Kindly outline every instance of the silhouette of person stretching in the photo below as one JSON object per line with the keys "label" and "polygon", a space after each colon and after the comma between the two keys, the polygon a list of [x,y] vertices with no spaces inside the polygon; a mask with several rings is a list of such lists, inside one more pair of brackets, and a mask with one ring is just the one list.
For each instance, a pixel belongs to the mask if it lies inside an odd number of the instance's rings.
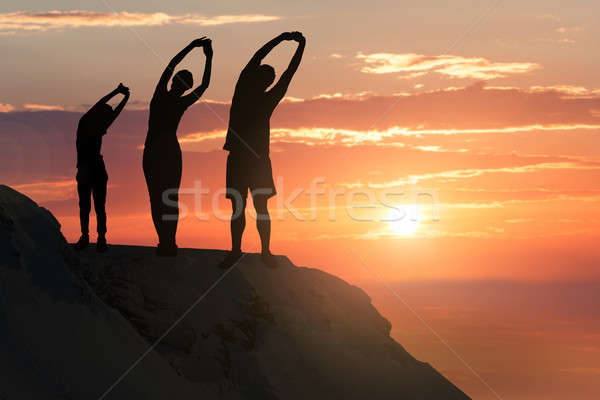
{"label": "silhouette of person stretching", "polygon": [[[129,98],[130,94],[129,89],[120,83],[117,88],[102,98],[89,110],[81,117],[78,124],[76,141],[77,157],[77,173],[76,177],[79,200],[81,231],[82,235],[74,247],[78,250],[83,250],[89,243],[89,216],[91,209],[91,196],[93,196],[95,212],[96,212],[98,237],[96,247],[98,252],[103,252],[108,249],[106,239],[106,217],[105,206],[108,176],[105,167],[102,155],[100,154],[103,135],[107,134],[107,130],[123,109]],[[114,110],[106,103],[120,92],[125,96]]]}
{"label": "silhouette of person stretching", "polygon": [[[270,118],[275,108],[284,96],[292,78],[300,63],[305,46],[305,39],[300,32],[285,32],[270,41],[257,51],[242,71],[238,79],[232,101],[228,131],[223,149],[228,150],[226,177],[227,196],[232,202],[231,234],[232,250],[220,264],[220,268],[229,268],[241,257],[241,242],[245,224],[245,210],[248,190],[250,189],[257,214],[257,227],[261,241],[261,257],[267,266],[276,267],[275,259],[269,250],[271,225],[267,205],[268,199],[276,194],[269,154],[270,132]],[[260,64],[264,57],[280,43],[287,40],[298,42],[298,46],[287,68],[279,80],[270,90],[266,90],[275,80],[275,72],[273,66]]]}
{"label": "silhouette of person stretching", "polygon": [[[205,37],[193,41],[176,55],[169,63],[160,78],[151,101],[147,134],[143,156],[143,168],[149,194],[153,222],[158,235],[159,241],[157,248],[157,256],[177,256],[176,235],[179,211],[178,202],[178,192],[181,180],[182,170],[182,155],[176,133],[181,118],[186,109],[197,101],[208,87],[211,75],[212,53],[211,40]],[[175,68],[191,50],[198,47],[203,47],[206,60],[202,83],[186,96],[182,94],[193,86],[193,75],[186,70],[179,71],[173,76],[170,91],[167,86]]]}

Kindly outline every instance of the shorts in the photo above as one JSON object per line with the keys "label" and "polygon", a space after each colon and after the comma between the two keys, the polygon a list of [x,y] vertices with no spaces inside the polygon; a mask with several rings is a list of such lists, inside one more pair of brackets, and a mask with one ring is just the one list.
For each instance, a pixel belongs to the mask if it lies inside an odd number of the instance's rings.
{"label": "shorts", "polygon": [[79,183],[90,184],[98,182],[104,182],[108,181],[108,177],[104,163],[101,159],[100,161],[92,164],[86,164],[78,165],[77,168],[76,181]]}
{"label": "shorts", "polygon": [[240,195],[242,199],[246,199],[249,189],[253,197],[262,196],[269,198],[275,195],[276,191],[272,173],[271,161],[269,157],[262,157],[258,158],[253,155],[248,155],[238,156],[230,153],[227,158],[226,175],[226,197],[232,199]]}

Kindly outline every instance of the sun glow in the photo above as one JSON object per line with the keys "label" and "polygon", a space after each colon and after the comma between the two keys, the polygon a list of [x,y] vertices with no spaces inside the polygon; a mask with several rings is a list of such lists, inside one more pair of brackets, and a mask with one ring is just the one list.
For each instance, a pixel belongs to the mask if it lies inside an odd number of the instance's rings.
{"label": "sun glow", "polygon": [[391,231],[400,236],[407,236],[415,234],[419,227],[420,214],[419,209],[416,205],[400,205],[394,207],[388,214],[385,220],[386,220]]}

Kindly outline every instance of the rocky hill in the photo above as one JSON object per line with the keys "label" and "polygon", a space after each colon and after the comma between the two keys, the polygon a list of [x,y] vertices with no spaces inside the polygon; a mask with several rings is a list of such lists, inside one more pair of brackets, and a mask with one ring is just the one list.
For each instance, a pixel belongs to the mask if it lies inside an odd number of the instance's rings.
{"label": "rocky hill", "polygon": [[307,399],[464,399],[469,398],[426,363],[416,360],[389,336],[391,324],[380,315],[362,290],[320,270],[295,266],[285,257],[279,257],[279,269],[266,269],[257,255],[248,254],[232,270],[224,271],[215,266],[225,253],[215,250],[182,249],[176,259],[157,259],[152,248],[128,246],[112,246],[108,253],[98,254],[92,249],[75,254],[60,232],[60,226],[51,213],[21,194],[5,186],[0,186],[0,378],[0,399]]}

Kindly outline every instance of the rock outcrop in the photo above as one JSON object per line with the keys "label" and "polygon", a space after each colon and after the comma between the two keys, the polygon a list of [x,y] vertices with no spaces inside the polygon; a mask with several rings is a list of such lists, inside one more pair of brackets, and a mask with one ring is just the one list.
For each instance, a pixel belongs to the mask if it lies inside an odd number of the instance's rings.
{"label": "rock outcrop", "polygon": [[224,271],[215,267],[225,254],[216,250],[182,249],[176,259],[158,259],[151,248],[113,245],[107,254],[97,254],[93,249],[74,253],[60,232],[60,225],[50,213],[19,193],[5,186],[0,186],[0,353],[0,399],[99,399],[192,399],[304,399],[308,398],[381,399],[464,399],[469,398],[427,364],[416,360],[389,336],[391,324],[380,315],[362,290],[320,270],[295,266],[285,257],[278,257],[279,269],[267,269],[256,255],[248,254],[232,270]]}

